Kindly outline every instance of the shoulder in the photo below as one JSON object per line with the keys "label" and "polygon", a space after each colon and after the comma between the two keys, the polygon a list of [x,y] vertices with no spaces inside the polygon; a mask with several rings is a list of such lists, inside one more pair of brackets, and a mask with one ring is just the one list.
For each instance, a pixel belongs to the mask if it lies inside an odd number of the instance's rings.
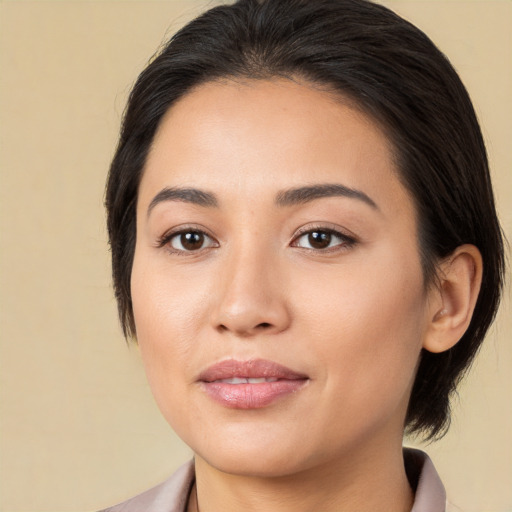
{"label": "shoulder", "polygon": [[182,466],[168,479],[162,483],[130,499],[119,504],[105,509],[99,512],[139,512],[142,510],[145,512],[185,512],[189,494],[195,477],[193,460]]}

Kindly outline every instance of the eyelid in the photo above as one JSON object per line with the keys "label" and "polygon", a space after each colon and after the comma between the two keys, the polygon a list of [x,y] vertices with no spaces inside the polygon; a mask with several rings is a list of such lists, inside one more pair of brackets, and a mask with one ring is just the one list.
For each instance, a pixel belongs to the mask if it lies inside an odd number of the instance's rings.
{"label": "eyelid", "polygon": [[[351,232],[338,226],[328,223],[317,223],[305,225],[299,228],[294,234],[290,244],[291,246],[310,251],[327,253],[328,252],[342,249],[346,249],[354,245],[359,241],[358,237]],[[157,238],[155,246],[158,248],[166,247],[169,252],[176,254],[197,254],[207,249],[216,248],[220,246],[218,240],[204,227],[199,225],[190,224],[173,227]],[[191,232],[200,233],[212,241],[212,245],[195,250],[188,251],[174,248],[169,245],[173,238],[182,234]],[[340,243],[334,246],[323,249],[319,249],[296,246],[297,241],[303,236],[316,231],[327,232],[340,239]]]}
{"label": "eyelid", "polygon": [[[320,223],[316,224],[310,224],[303,226],[297,230],[292,239],[290,245],[305,250],[319,252],[327,252],[344,248],[348,248],[359,242],[359,240],[357,236],[351,232],[338,226],[333,225],[329,223]],[[342,240],[342,243],[323,249],[306,248],[295,245],[298,240],[303,236],[316,231],[325,232],[330,233]]]}
{"label": "eyelid", "polygon": [[[213,247],[219,247],[219,243],[215,237],[205,228],[202,226],[190,224],[188,225],[182,225],[171,228],[162,235],[158,237],[155,244],[157,248],[162,248],[166,247],[169,252],[176,254],[197,254],[203,250],[212,248]],[[208,247],[201,248],[194,251],[187,251],[174,248],[170,246],[170,242],[175,237],[187,233],[192,233],[192,232],[201,234],[213,241],[213,245]]]}

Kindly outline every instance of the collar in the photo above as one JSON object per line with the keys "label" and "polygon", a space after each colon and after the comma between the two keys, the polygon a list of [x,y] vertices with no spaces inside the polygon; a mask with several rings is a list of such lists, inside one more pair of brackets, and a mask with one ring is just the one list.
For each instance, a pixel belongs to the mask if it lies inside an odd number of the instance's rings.
{"label": "collar", "polygon": [[[113,507],[106,509],[100,512],[185,512],[190,492],[195,479],[194,464],[192,460],[182,466],[167,480],[161,484],[131,499]],[[445,512],[446,502],[445,490],[432,462],[426,453],[416,449],[404,448],[403,452],[406,471],[411,486],[415,492],[415,499],[411,512]]]}
{"label": "collar", "polygon": [[407,476],[411,486],[415,493],[415,499],[411,512],[444,512],[446,505],[446,492],[438,474],[431,460],[426,453],[420,450],[411,448],[403,448],[404,462]]}

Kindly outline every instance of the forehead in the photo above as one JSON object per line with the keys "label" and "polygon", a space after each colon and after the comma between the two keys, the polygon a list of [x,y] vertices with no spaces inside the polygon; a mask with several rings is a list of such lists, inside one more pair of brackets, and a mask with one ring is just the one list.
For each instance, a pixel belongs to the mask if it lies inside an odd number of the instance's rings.
{"label": "forehead", "polygon": [[395,208],[411,202],[408,194],[401,185],[393,158],[393,148],[380,127],[349,100],[338,94],[316,87],[312,84],[284,79],[266,80],[210,82],[197,87],[172,106],[163,118],[155,137],[146,164],[141,186],[141,200],[167,186],[190,186],[218,190],[221,194],[233,191],[240,195],[263,197],[272,190],[314,183],[338,183],[379,196],[387,194],[390,206]]}

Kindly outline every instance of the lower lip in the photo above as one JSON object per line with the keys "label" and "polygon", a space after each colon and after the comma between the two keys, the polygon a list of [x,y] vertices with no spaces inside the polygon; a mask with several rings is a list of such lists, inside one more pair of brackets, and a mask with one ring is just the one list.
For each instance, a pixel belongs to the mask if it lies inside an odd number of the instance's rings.
{"label": "lower lip", "polygon": [[202,386],[206,392],[211,398],[225,407],[237,409],[256,409],[266,407],[279,399],[296,392],[302,388],[308,379],[283,379],[273,382],[268,382],[253,384],[248,383],[244,384],[231,384],[219,382],[202,382]]}

